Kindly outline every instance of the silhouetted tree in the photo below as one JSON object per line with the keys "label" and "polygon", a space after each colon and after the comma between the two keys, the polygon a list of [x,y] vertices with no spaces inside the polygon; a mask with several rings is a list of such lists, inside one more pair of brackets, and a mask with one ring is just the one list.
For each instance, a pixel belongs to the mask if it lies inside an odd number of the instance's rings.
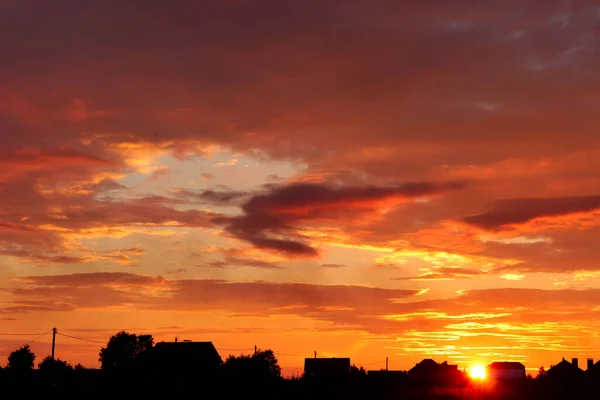
{"label": "silhouetted tree", "polygon": [[352,365],[350,368],[350,372],[351,376],[356,377],[362,376],[366,376],[367,374],[366,370],[361,366],[360,368],[355,365]]}
{"label": "silhouetted tree", "polygon": [[547,377],[547,372],[543,366],[541,366],[538,371],[538,373],[536,377],[536,379],[542,379],[546,377]]}
{"label": "silhouetted tree", "polygon": [[29,345],[25,345],[19,349],[14,351],[9,355],[7,367],[11,370],[20,372],[32,370],[34,367],[34,362],[36,357],[34,353],[30,349]]}
{"label": "silhouetted tree", "polygon": [[133,368],[139,360],[140,356],[148,350],[152,348],[154,340],[152,335],[138,335],[122,331],[111,337],[106,347],[101,348],[99,355],[99,360],[101,364],[101,368],[105,370],[113,370]]}
{"label": "silhouetted tree", "polygon": [[76,371],[88,370],[87,369],[87,368],[80,363],[78,363],[72,368]]}
{"label": "silhouetted tree", "polygon": [[49,372],[58,372],[56,373],[72,371],[73,367],[65,361],[58,359],[54,359],[53,360],[51,356],[47,356],[42,362],[38,364],[38,368],[42,371]]}
{"label": "silhouetted tree", "polygon": [[222,367],[225,376],[252,381],[260,381],[277,380],[281,379],[281,369],[275,356],[272,350],[266,350],[264,351],[258,351],[252,355],[228,356]]}
{"label": "silhouetted tree", "polygon": [[350,382],[353,382],[357,384],[360,384],[364,383],[367,377],[367,371],[362,366],[360,367],[355,366],[357,365],[352,365],[350,368],[349,374],[348,379],[349,377]]}
{"label": "silhouetted tree", "polygon": [[269,349],[264,351],[259,351],[251,357],[255,360],[256,367],[265,372],[265,375],[271,378],[281,378],[281,369],[275,356],[272,350]]}

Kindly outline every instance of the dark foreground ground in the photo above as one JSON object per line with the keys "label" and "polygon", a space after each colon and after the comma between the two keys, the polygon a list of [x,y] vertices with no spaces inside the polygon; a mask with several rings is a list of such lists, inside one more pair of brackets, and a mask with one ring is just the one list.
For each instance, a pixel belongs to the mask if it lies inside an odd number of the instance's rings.
{"label": "dark foreground ground", "polygon": [[464,382],[457,388],[433,388],[429,385],[420,385],[396,379],[374,379],[366,376],[334,382],[327,382],[302,379],[262,379],[250,378],[246,375],[228,376],[221,374],[206,376],[195,374],[184,376],[177,374],[165,375],[161,373],[107,374],[97,370],[85,370],[59,374],[41,374],[38,370],[24,375],[0,374],[0,399],[9,398],[84,399],[208,399],[260,399],[265,400],[278,399],[301,400],[341,399],[352,400],[356,399],[451,400],[467,399],[516,400],[541,399],[545,400],[600,399],[600,382],[562,382],[534,379],[526,379],[506,385],[495,385],[490,382],[478,383]]}
{"label": "dark foreground ground", "polygon": [[502,389],[486,388],[436,389],[420,387],[399,387],[361,384],[331,385],[314,385],[306,382],[286,380],[266,385],[249,382],[222,381],[186,383],[169,383],[153,380],[141,381],[135,382],[71,382],[67,383],[11,382],[2,384],[1,392],[9,398],[18,398],[83,399],[214,399],[288,399],[292,400],[349,399],[404,399],[408,400],[425,399],[449,400],[468,399],[509,399],[513,400],[538,399],[600,399],[600,393],[594,392],[544,389],[529,387]]}

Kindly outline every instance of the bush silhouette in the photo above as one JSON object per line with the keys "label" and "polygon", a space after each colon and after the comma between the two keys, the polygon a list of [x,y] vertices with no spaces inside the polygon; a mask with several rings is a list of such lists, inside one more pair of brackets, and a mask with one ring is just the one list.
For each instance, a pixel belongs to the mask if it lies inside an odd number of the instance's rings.
{"label": "bush silhouette", "polygon": [[58,359],[54,359],[50,356],[47,356],[42,362],[38,364],[38,367],[41,371],[48,372],[58,373],[72,371],[73,367],[65,361]]}
{"label": "bush silhouette", "polygon": [[36,357],[34,353],[30,349],[29,345],[25,345],[19,349],[14,351],[9,355],[8,360],[8,369],[19,372],[29,371],[34,368],[34,362]]}
{"label": "bush silhouette", "polygon": [[112,336],[108,342],[106,347],[102,347],[98,357],[101,364],[101,369],[106,370],[120,370],[131,369],[138,366],[141,355],[153,347],[154,340],[152,335],[138,335],[122,331]]}
{"label": "bush silhouette", "polygon": [[231,355],[227,358],[222,367],[223,375],[239,380],[245,380],[257,382],[265,382],[281,379],[281,369],[275,356],[272,350],[267,350],[263,351],[257,351],[256,354],[235,356]]}
{"label": "bush silhouette", "polygon": [[76,371],[80,371],[87,370],[87,368],[83,365],[80,363],[78,363],[72,368]]}

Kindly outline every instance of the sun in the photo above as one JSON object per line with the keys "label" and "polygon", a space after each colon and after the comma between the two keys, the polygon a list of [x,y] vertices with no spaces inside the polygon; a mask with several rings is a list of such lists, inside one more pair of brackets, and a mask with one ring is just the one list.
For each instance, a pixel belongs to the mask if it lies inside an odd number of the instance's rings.
{"label": "sun", "polygon": [[480,365],[475,365],[470,369],[469,374],[471,378],[475,379],[482,380],[486,378],[486,370],[484,366]]}

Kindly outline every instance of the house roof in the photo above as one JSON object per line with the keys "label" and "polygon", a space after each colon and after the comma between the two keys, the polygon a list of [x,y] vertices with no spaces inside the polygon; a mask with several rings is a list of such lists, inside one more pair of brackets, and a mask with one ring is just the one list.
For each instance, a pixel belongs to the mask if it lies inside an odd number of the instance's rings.
{"label": "house roof", "polygon": [[441,365],[436,362],[432,359],[424,359],[409,370],[409,373],[413,374],[422,373],[430,373],[434,371],[438,371]]}
{"label": "house roof", "polygon": [[577,374],[585,372],[584,371],[564,359],[563,360],[548,370],[548,374],[551,375],[574,374],[573,373]]}
{"label": "house roof", "polygon": [[432,359],[424,359],[408,371],[409,375],[414,376],[427,376],[436,375],[442,372],[447,370],[448,365],[445,363],[439,364]]}
{"label": "house roof", "polygon": [[597,374],[600,373],[600,361],[599,361],[595,363],[589,368],[588,368],[586,372],[591,373]]}
{"label": "house roof", "polygon": [[212,342],[198,342],[184,341],[182,342],[158,342],[153,348],[154,355],[161,359],[178,360],[184,359],[189,360],[202,361],[214,363],[221,363],[222,360],[218,352]]}
{"label": "house roof", "polygon": [[172,351],[181,350],[206,351],[212,353],[218,353],[215,347],[212,342],[205,342],[183,341],[177,342],[159,342],[153,347],[160,349],[167,349]]}
{"label": "house roof", "polygon": [[398,370],[368,370],[367,373],[369,375],[393,375],[397,376],[398,375],[402,375],[402,376],[406,375],[406,371]]}
{"label": "house roof", "polygon": [[441,364],[439,364],[432,359],[423,359],[423,360],[415,365],[412,369],[433,369],[437,368]]}
{"label": "house roof", "polygon": [[488,368],[492,369],[503,370],[512,370],[514,369],[525,370],[525,367],[522,363],[518,362],[493,362],[492,364],[488,365]]}
{"label": "house roof", "polygon": [[350,358],[305,358],[304,369],[306,372],[325,371],[349,371],[350,367]]}

